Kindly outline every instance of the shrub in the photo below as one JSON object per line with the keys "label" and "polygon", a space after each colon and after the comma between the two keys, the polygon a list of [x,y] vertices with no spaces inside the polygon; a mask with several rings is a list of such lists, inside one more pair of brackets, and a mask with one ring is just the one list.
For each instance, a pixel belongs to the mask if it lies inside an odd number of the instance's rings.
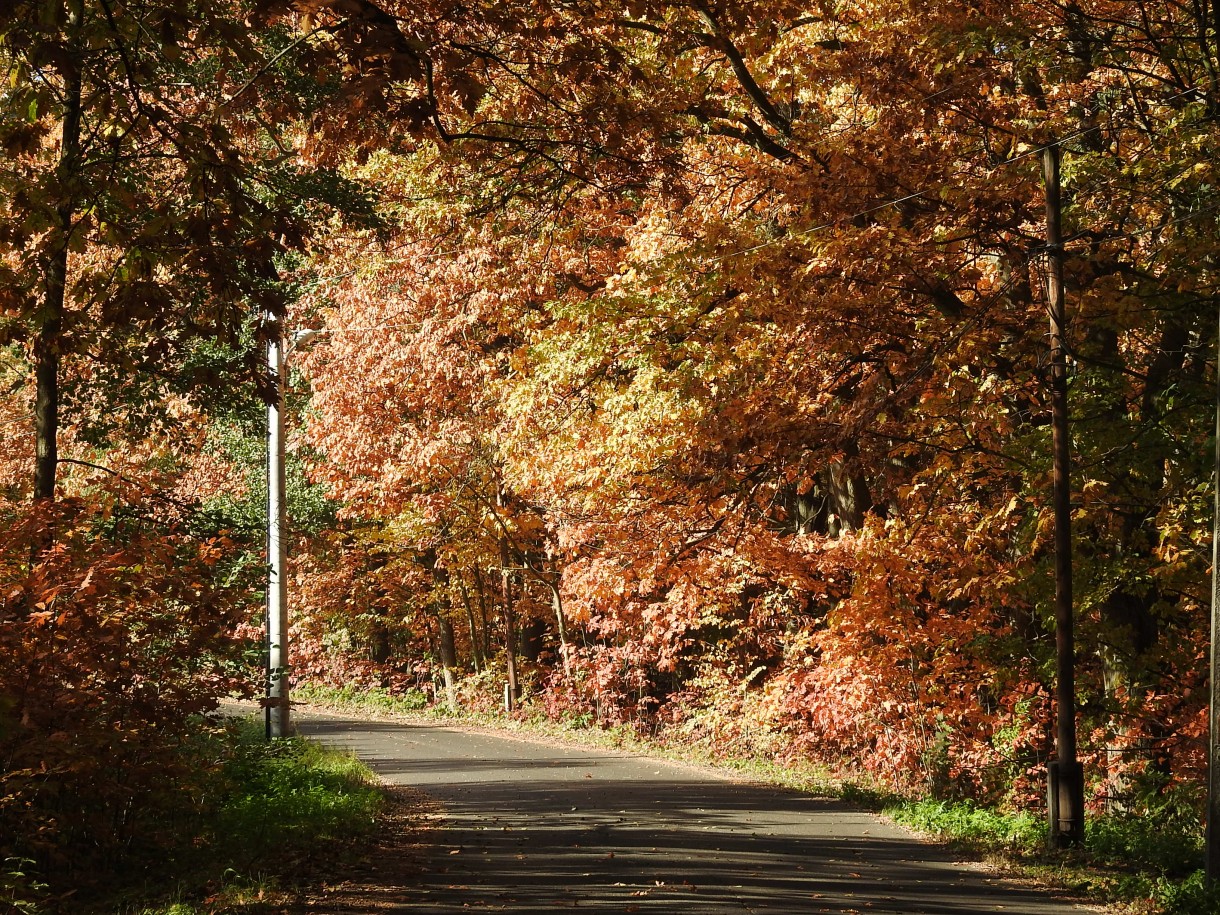
{"label": "shrub", "polygon": [[69,883],[76,887],[111,869],[98,864],[157,846],[197,810],[202,787],[183,759],[201,714],[215,708],[220,698],[241,688],[242,644],[230,634],[248,609],[236,589],[217,585],[214,570],[231,552],[224,540],[199,540],[120,503],[100,499],[94,504],[71,501],[31,506],[0,502],[0,525],[10,532],[0,545],[0,747],[0,859],[21,864],[6,868],[9,895],[37,896],[39,878],[53,891]]}

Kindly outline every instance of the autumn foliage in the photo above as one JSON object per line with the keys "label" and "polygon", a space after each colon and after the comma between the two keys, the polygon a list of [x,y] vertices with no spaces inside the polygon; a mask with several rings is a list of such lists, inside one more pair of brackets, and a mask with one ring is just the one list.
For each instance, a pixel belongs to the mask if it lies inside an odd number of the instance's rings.
{"label": "autumn foliage", "polygon": [[[431,693],[446,705],[521,703],[579,724],[631,727],[716,749],[819,758],[897,788],[1040,805],[1054,723],[1053,542],[1046,304],[1047,256],[1063,254],[1066,270],[1080,738],[1092,799],[1118,807],[1201,779],[1210,528],[1220,59],[1207,5],[1181,2],[764,2],[360,0],[198,4],[182,26],[164,3],[140,6],[161,37],[126,67],[118,40],[141,29],[86,5],[88,33],[7,18],[21,90],[7,93],[2,210],[14,227],[0,231],[6,430],[33,408],[42,420],[0,446],[14,534],[5,539],[6,635],[52,691],[67,683],[111,761],[146,744],[112,737],[136,719],[173,744],[172,716],[144,703],[154,682],[174,684],[176,713],[202,707],[225,683],[217,665],[175,667],[163,644],[172,636],[224,656],[234,615],[215,579],[224,549],[206,537],[243,524],[250,546],[260,489],[257,416],[262,342],[286,327],[319,331],[291,349],[298,524],[293,571],[297,678]],[[213,511],[198,542],[174,525],[134,528],[88,476],[61,484],[84,502],[26,505],[18,470],[38,458],[44,488],[51,439],[66,456],[200,507],[245,505],[245,521]],[[79,150],[68,144],[47,86],[73,81],[70,41],[91,47]],[[1064,161],[1064,250],[1047,251],[1040,156],[1054,145]],[[48,767],[83,766],[35,716]],[[81,641],[79,660],[42,664],[59,635]],[[64,382],[63,422],[45,411],[52,375]],[[9,806],[33,829],[59,807]],[[2,680],[5,702],[22,702],[28,687]]]}
{"label": "autumn foliage", "polygon": [[[345,620],[336,601],[308,585],[298,611],[350,655],[406,670],[422,659],[496,687],[518,655],[528,687],[548,714],[607,725],[624,723],[769,753],[803,753],[868,771],[889,785],[1037,803],[1053,741],[1052,535],[1040,150],[1058,142],[1065,159],[1081,733],[1093,797],[1114,803],[1200,777],[1214,278],[1213,110],[1210,28],[1189,4],[909,4],[883,2],[808,9],[779,4],[645,3],[464,11],[439,26],[397,8],[400,48],[428,48],[409,132],[350,167],[381,189],[392,236],[338,237],[300,314],[323,330],[302,362],[312,392],[303,435],[359,549],[393,555],[372,574],[387,587]],[[394,651],[365,627],[372,607],[394,632]]]}
{"label": "autumn foliage", "polygon": [[0,508],[8,532],[0,550],[0,650],[7,661],[0,670],[0,820],[0,850],[10,862],[28,859],[61,890],[75,884],[79,889],[112,873],[115,854],[151,850],[166,842],[192,813],[193,777],[182,750],[198,735],[201,714],[215,710],[218,698],[245,689],[244,642],[235,638],[236,625],[248,611],[242,590],[223,588],[218,572],[233,552],[223,541],[202,540],[148,516],[150,505],[131,505],[100,494],[89,500],[65,500],[52,505],[3,503]]}

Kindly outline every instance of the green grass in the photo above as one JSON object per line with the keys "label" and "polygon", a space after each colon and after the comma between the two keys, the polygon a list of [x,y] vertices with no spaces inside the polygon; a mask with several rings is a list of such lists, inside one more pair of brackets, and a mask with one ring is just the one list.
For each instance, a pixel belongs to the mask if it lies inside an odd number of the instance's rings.
{"label": "green grass", "polygon": [[381,713],[408,715],[430,711],[427,694],[419,690],[408,690],[400,694],[378,687],[358,687],[349,685],[339,688],[307,683],[302,683],[294,688],[293,697],[294,702],[363,710]]}
{"label": "green grass", "polygon": [[35,862],[31,859],[11,857],[0,862],[0,911],[9,911],[17,915],[37,915],[39,908],[35,898],[48,888],[30,872]]}
{"label": "green grass", "polygon": [[883,806],[883,812],[896,821],[911,828],[952,841],[961,846],[984,852],[1004,851],[1020,854],[1034,854],[1045,848],[1047,829],[1044,819],[1029,813],[1003,813],[962,801],[951,802],[928,799],[910,800],[894,799]]}
{"label": "green grass", "polygon": [[1087,819],[1085,848],[1059,854],[1047,852],[1047,826],[1042,818],[1029,813],[1004,813],[967,802],[892,799],[883,809],[893,820],[979,854],[995,856],[1023,865],[1039,877],[1095,898],[1132,907],[1133,911],[1163,913],[1167,915],[1220,915],[1220,892],[1208,887],[1203,869],[1203,834],[1192,805],[1179,796],[1171,796],[1149,804],[1144,814],[1094,816]]}
{"label": "green grass", "polygon": [[320,842],[336,841],[370,829],[381,798],[368,769],[352,756],[296,738],[265,741],[260,728],[243,730],[234,754],[225,767],[224,776],[232,786],[219,809],[211,832],[223,842],[232,868],[254,870],[270,855],[309,853]]}
{"label": "green grass", "polygon": [[264,912],[313,860],[333,860],[373,828],[383,797],[370,771],[354,757],[296,738],[265,740],[261,724],[251,721],[227,722],[223,730],[203,740],[198,752],[221,762],[207,780],[204,807],[192,840],[175,849],[167,849],[159,873],[174,873],[177,884],[169,888],[138,880],[94,910],[136,915],[216,915]]}

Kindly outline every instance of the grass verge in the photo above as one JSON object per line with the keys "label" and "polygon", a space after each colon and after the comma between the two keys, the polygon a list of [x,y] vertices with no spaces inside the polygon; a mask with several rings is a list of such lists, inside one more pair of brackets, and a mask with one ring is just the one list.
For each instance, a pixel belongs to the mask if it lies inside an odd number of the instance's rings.
{"label": "grass verge", "polygon": [[146,869],[142,875],[134,874],[92,910],[135,915],[255,915],[283,902],[294,881],[323,859],[331,863],[359,837],[371,831],[384,797],[371,772],[352,756],[296,738],[266,740],[261,724],[233,719],[202,739],[198,748],[200,766],[209,766],[199,816],[189,841],[166,851],[166,858],[155,865],[155,874],[174,874],[172,885]]}
{"label": "grass verge", "polygon": [[296,702],[348,709],[356,709],[378,713],[409,715],[427,714],[430,710],[428,697],[420,690],[410,690],[397,694],[380,687],[363,688],[350,685],[339,688],[303,683],[294,687],[292,699]]}
{"label": "grass verge", "polygon": [[1203,835],[1195,814],[1177,798],[1169,797],[1157,808],[1140,814],[1095,816],[1087,819],[1085,848],[1052,854],[1047,849],[1047,827],[1041,818],[1028,813],[1003,813],[966,802],[894,799],[881,808],[897,822],[952,843],[955,847],[1020,866],[1027,873],[1100,901],[1119,904],[1134,912],[1168,915],[1220,915],[1220,893],[1207,886],[1204,870]]}

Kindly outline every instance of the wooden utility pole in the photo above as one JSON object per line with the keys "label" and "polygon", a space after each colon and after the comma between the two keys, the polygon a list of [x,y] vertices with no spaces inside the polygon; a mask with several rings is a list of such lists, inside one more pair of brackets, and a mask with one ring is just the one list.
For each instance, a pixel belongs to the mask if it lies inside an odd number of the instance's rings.
{"label": "wooden utility pole", "polygon": [[1048,809],[1051,844],[1057,847],[1080,845],[1084,839],[1084,803],[1083,770],[1077,758],[1075,705],[1069,417],[1067,395],[1067,359],[1063,342],[1065,323],[1059,146],[1055,144],[1044,149],[1042,158],[1046,205],[1046,279],[1050,334],[1050,369],[1052,416],[1053,494],[1055,541],[1056,697],[1057,701],[1056,758],[1048,765]]}
{"label": "wooden utility pole", "polygon": [[1206,872],[1209,883],[1220,881],[1220,324],[1218,324],[1217,351],[1217,372],[1215,394],[1215,440],[1214,444],[1212,578],[1210,649],[1208,765],[1208,796],[1206,820]]}

